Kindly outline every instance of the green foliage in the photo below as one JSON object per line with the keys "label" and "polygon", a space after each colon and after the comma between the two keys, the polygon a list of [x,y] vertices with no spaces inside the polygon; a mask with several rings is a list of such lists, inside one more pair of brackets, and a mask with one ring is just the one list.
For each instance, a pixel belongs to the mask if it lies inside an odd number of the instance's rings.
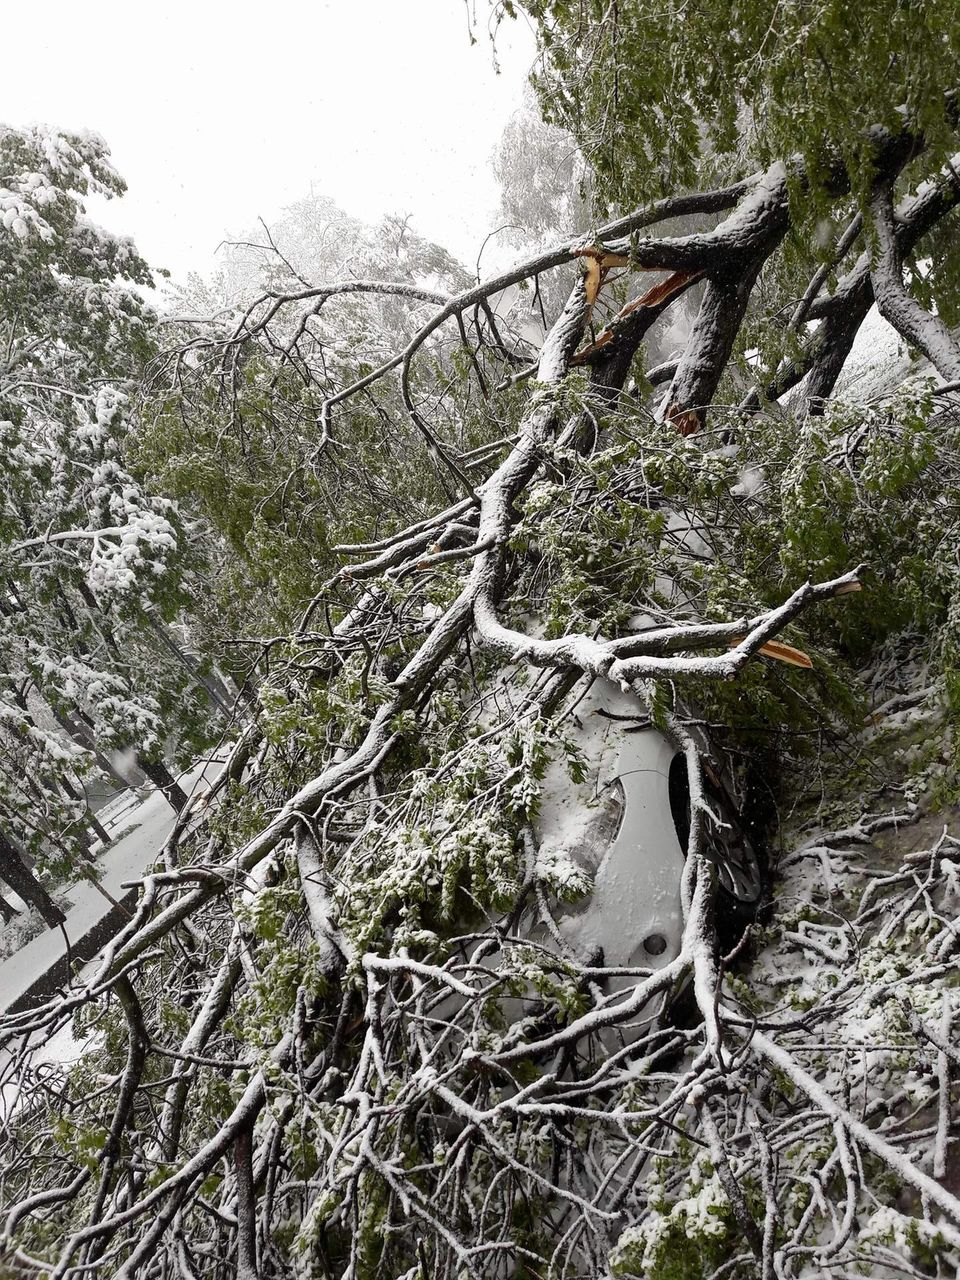
{"label": "green foliage", "polygon": [[189,760],[209,739],[210,706],[197,669],[184,654],[181,636],[168,630],[190,597],[190,578],[198,563],[190,554],[190,531],[172,502],[139,483],[124,456],[131,431],[133,392],[146,361],[155,353],[155,314],[142,295],[152,276],[130,240],[107,232],[89,219],[82,204],[87,195],[116,196],[125,190],[102,139],[95,134],[3,126],[0,130],[0,339],[5,353],[0,378],[0,573],[6,586],[0,608],[0,822],[37,858],[62,872],[87,849],[85,785],[100,771],[103,755],[131,748],[156,761],[167,751]]}
{"label": "green foliage", "polygon": [[[401,803],[393,809],[390,820],[364,833],[338,867],[336,896],[340,926],[358,956],[371,949],[432,951],[443,933],[457,932],[477,911],[501,913],[513,906],[520,889],[523,869],[521,830],[536,810],[540,781],[553,754],[564,751],[564,744],[551,722],[526,716],[501,735],[483,734],[477,726],[455,745],[449,743],[443,713],[424,728],[422,748],[428,750],[427,762],[405,774]],[[431,742],[444,745],[440,751],[429,751]]]}
{"label": "green foliage", "polygon": [[[451,492],[451,473],[415,422],[392,378],[328,410],[324,403],[403,347],[431,304],[406,297],[343,294],[316,305],[311,299],[281,309],[259,328],[266,306],[251,305],[264,289],[301,292],[304,278],[322,285],[366,277],[419,288],[457,290],[470,278],[448,254],[393,218],[374,229],[350,219],[330,201],[317,197],[292,207],[273,232],[281,256],[235,245],[221,277],[205,287],[195,279],[184,292],[185,310],[228,315],[223,327],[198,340],[193,329],[179,333],[190,354],[172,366],[158,362],[131,453],[139,476],[176,500],[194,522],[192,532],[206,559],[206,593],[195,602],[205,642],[220,666],[241,673],[250,654],[236,642],[294,629],[316,592],[345,564],[332,545],[377,541],[446,505]],[[430,428],[453,459],[515,429],[523,389],[493,395],[478,386],[475,369],[494,384],[503,376],[500,359],[439,338],[424,347],[408,376],[412,403],[430,405]],[[242,316],[249,340],[236,346],[228,342]]]}
{"label": "green foliage", "polygon": [[960,79],[960,13],[952,0],[874,0],[852,9],[847,0],[702,0],[693,6],[680,0],[609,5],[603,0],[510,0],[495,7],[509,14],[525,13],[534,23],[542,59],[536,82],[547,119],[570,130],[606,185],[608,203],[632,204],[702,183],[711,165],[730,169],[729,157],[736,156],[736,168],[799,155],[813,184],[826,183],[841,158],[861,191],[871,175],[871,128],[880,125],[895,134],[905,127],[924,135],[937,153],[952,147],[954,94]]}
{"label": "green foliage", "polygon": [[[796,556],[788,563],[781,554],[781,512],[775,485],[767,485],[772,507],[741,495],[744,456],[766,456],[766,441],[751,439],[742,450],[704,450],[677,437],[672,429],[621,415],[611,421],[610,445],[586,460],[570,454],[554,460],[568,472],[562,479],[545,481],[531,488],[514,535],[514,547],[525,551],[532,566],[515,598],[517,607],[544,618],[548,636],[577,631],[623,634],[654,625],[658,619],[731,621],[779,603],[815,570]],[[815,677],[760,660],[750,665],[735,683],[699,681],[694,696],[699,708],[721,727],[719,732],[746,740],[785,727],[814,734],[823,723],[858,714],[859,703],[832,671],[842,652],[830,639],[813,638],[804,620],[786,632],[783,638],[819,655]],[[666,687],[652,699],[663,713],[675,699]],[[789,461],[786,454],[771,463],[770,475]],[[838,574],[852,567],[849,558],[831,569]],[[776,439],[777,431],[768,421],[763,429]]]}
{"label": "green foliage", "polygon": [[724,1260],[730,1257],[737,1235],[731,1208],[715,1174],[698,1159],[694,1159],[680,1194],[654,1201],[644,1221],[623,1231],[611,1254],[611,1273],[618,1277],[642,1277],[646,1280],[706,1280]]}
{"label": "green foliage", "polygon": [[912,258],[910,264],[909,283],[918,300],[929,309],[935,308],[949,326],[956,327],[960,322],[960,237],[958,233],[959,213],[946,217],[924,240],[922,247]]}
{"label": "green foliage", "polygon": [[543,619],[548,636],[583,630],[611,634],[652,625],[660,616],[728,622],[776,605],[807,580],[827,580],[863,564],[863,591],[801,616],[782,636],[814,658],[812,673],[757,659],[732,683],[699,680],[692,698],[720,735],[756,751],[773,734],[786,730],[794,740],[789,752],[820,743],[824,727],[840,730],[862,724],[864,701],[854,673],[894,634],[920,634],[951,692],[958,687],[960,594],[958,534],[950,514],[960,500],[960,439],[955,414],[937,412],[927,387],[907,388],[883,404],[832,403],[824,414],[796,420],[784,408],[755,416],[738,428],[736,447],[708,448],[677,438],[670,428],[623,411],[608,420],[607,446],[585,460],[572,453],[555,454],[546,478],[529,490],[512,542],[528,563],[514,607]]}

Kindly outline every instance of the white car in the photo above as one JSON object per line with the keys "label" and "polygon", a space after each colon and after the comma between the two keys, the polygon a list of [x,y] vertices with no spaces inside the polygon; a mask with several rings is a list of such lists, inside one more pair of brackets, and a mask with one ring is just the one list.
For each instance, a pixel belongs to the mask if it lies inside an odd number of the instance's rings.
{"label": "white car", "polygon": [[[681,951],[683,924],[680,887],[689,829],[689,795],[686,762],[662,733],[645,723],[637,701],[606,680],[596,680],[564,722],[586,765],[584,782],[574,783],[565,760],[555,760],[543,779],[539,814],[533,825],[541,882],[592,884],[590,891],[568,900],[529,901],[508,928],[515,942],[526,941],[595,969],[648,970],[666,967]],[[718,868],[717,923],[721,945],[733,945],[761,906],[764,884],[760,861],[723,786],[707,763],[704,780],[710,808],[723,825],[719,831],[708,829],[707,850]],[[607,1051],[642,1038],[662,1007],[659,999],[626,1026],[599,1036]],[[532,1014],[539,1000],[532,987],[526,997],[504,996],[499,1003],[508,1025]],[[462,958],[466,964],[479,956],[488,972],[502,964],[500,948],[463,941]],[[602,977],[601,986],[607,996],[632,987],[640,978],[627,972]],[[457,997],[446,997],[432,1009],[439,1018],[459,1007]]]}
{"label": "white car", "polygon": [[[545,780],[541,811],[535,829],[542,863],[568,857],[592,878],[594,887],[590,895],[558,908],[557,923],[563,936],[582,956],[602,954],[606,966],[662,967],[679,953],[682,930],[680,882],[689,828],[689,795],[685,760],[660,732],[644,724],[635,701],[608,682],[598,680],[575,710],[578,725],[573,735],[588,764],[586,782],[574,785],[563,763],[553,766]],[[734,912],[740,920],[751,917],[762,898],[763,884],[759,861],[718,778],[708,766],[705,781],[710,806],[724,824],[720,830],[708,830],[708,853],[718,865],[719,913]]]}
{"label": "white car", "polygon": [[[568,949],[582,964],[617,969],[658,969],[667,965],[680,953],[683,927],[680,886],[689,828],[689,792],[685,759],[660,732],[644,724],[636,701],[605,680],[598,680],[576,707],[572,734],[587,763],[587,777],[581,785],[573,782],[563,761],[553,764],[545,777],[540,813],[534,827],[538,845],[537,859],[543,871],[562,880],[565,860],[592,880],[592,891],[572,901],[552,903],[553,928],[530,913],[521,921],[518,932],[550,950]],[[760,907],[764,889],[761,862],[744,831],[737,811],[709,764],[704,779],[711,809],[724,825],[718,830],[708,828],[707,851],[718,868],[717,925],[722,943],[733,945]],[[638,1039],[657,1010],[651,1009],[618,1036],[622,1040]],[[604,979],[607,994],[630,987],[639,979],[623,973]]]}

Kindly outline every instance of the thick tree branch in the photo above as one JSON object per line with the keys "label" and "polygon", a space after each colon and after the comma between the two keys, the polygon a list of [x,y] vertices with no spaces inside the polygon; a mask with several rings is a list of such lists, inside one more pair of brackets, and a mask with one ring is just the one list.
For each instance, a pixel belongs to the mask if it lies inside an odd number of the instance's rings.
{"label": "thick tree branch", "polygon": [[878,307],[881,313],[904,339],[920,349],[947,382],[960,379],[960,347],[941,318],[924,310],[908,291],[903,283],[901,250],[897,240],[891,185],[882,182],[875,190],[870,207],[877,244],[875,257],[871,270],[871,278]]}

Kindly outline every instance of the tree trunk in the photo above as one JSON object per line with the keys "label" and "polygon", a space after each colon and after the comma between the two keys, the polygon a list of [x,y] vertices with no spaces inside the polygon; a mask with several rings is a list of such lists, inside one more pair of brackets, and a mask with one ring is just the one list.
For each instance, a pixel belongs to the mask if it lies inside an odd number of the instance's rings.
{"label": "tree trunk", "polygon": [[0,831],[0,877],[20,898],[36,907],[42,918],[49,927],[54,927],[63,923],[66,917],[25,862],[16,846],[4,832]]}
{"label": "tree trunk", "polygon": [[156,762],[147,762],[138,756],[137,762],[138,766],[162,793],[177,813],[181,813],[186,806],[188,801],[187,795],[162,761]]}
{"label": "tree trunk", "polygon": [[111,838],[109,833],[90,808],[86,809],[86,819],[91,829],[105,847],[110,844]]}
{"label": "tree trunk", "polygon": [[92,753],[101,769],[116,782],[121,790],[142,785],[146,776],[132,765],[128,767],[126,773],[122,772],[98,749],[93,731],[80,712],[76,711],[76,722],[54,710],[53,713],[58,724],[76,743]]}
{"label": "tree trunk", "polygon": [[873,290],[879,312],[905,340],[919,348],[947,383],[960,380],[960,348],[944,320],[938,315],[926,310],[904,284],[901,252],[897,237],[897,226],[893,200],[893,179],[878,184],[871,202],[871,210],[877,241],[877,251],[871,267]]}
{"label": "tree trunk", "polygon": [[[61,784],[64,792],[70,799],[84,801],[84,823],[105,846],[109,844],[110,840],[109,834],[86,803],[84,794],[70,783],[68,779],[64,778]],[[88,852],[91,841],[88,833],[84,831],[81,836],[82,845]]]}
{"label": "tree trunk", "polygon": [[237,1191],[237,1215],[238,1231],[237,1254],[237,1280],[258,1280],[256,1240],[256,1196],[254,1187],[252,1121],[250,1126],[244,1126],[237,1134],[234,1144],[234,1163]]}

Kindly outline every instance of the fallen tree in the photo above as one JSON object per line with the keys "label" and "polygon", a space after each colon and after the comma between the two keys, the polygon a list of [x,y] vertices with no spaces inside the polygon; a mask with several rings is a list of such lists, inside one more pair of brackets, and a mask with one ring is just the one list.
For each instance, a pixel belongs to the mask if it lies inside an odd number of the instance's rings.
{"label": "fallen tree", "polygon": [[[837,242],[789,301],[794,348],[745,386],[751,362],[736,357],[765,306],[769,272],[800,229],[793,192],[813,178],[790,156],[723,187],[658,200],[448,297],[403,281],[340,280],[273,291],[254,301],[230,328],[206,327],[159,366],[166,395],[196,404],[200,385],[239,436],[256,397],[311,431],[283,489],[285,500],[324,503],[330,533],[361,522],[349,485],[352,430],[372,402],[394,447],[399,439],[429,471],[409,525],[368,506],[365,536],[301,551],[327,572],[292,629],[257,637],[255,712],[200,816],[184,810],[127,923],[94,973],[66,995],[0,1024],[24,1093],[4,1132],[4,1265],[52,1275],[585,1275],[799,1276],[809,1265],[950,1274],[960,1248],[960,1203],[948,1179],[951,1097],[950,986],[956,971],[947,837],[874,884],[827,938],[801,916],[786,932],[829,965],[812,1005],[790,1007],[741,976],[751,939],[718,953],[703,751],[725,762],[770,733],[798,769],[805,734],[823,754],[861,709],[850,667],[925,621],[945,671],[951,611],[950,542],[918,522],[927,485],[955,494],[955,428],[928,386],[887,406],[831,404],[835,383],[873,300],[948,385],[958,378],[960,352],[943,320],[906,292],[901,264],[960,202],[954,167],[907,124],[870,133],[871,187],[858,208],[858,179],[837,156],[817,195],[834,201]],[[520,919],[571,892],[568,869],[538,863],[533,828],[544,769],[558,757],[577,772],[576,740],[564,726],[592,680],[618,684],[684,754],[692,810],[682,884],[684,938],[678,959],[615,990],[603,962],[534,945]],[[330,309],[356,295],[405,299],[414,317],[400,347],[385,358],[331,373]],[[504,290],[574,266],[569,301],[536,348],[495,314]],[[669,367],[643,370],[643,335],[690,289],[700,292],[698,319]],[[65,1082],[30,1064],[30,1041],[73,1020],[90,1049]],[[922,1153],[929,1097],[906,1079],[929,1060],[937,1076],[934,1167]],[[777,637],[813,662],[816,675],[758,670]],[[906,1021],[854,1040],[843,1023],[894,1002]],[[654,1009],[650,1031],[611,1054],[599,1034]],[[885,818],[820,837],[827,850],[870,837]],[[876,920],[884,906],[924,944],[892,951],[895,931]],[[705,225],[683,236],[653,233],[681,214]],[[831,1076],[823,1063],[860,1052],[863,1065]],[[873,536],[891,558],[862,568]],[[441,343],[452,330],[461,370]]]}

